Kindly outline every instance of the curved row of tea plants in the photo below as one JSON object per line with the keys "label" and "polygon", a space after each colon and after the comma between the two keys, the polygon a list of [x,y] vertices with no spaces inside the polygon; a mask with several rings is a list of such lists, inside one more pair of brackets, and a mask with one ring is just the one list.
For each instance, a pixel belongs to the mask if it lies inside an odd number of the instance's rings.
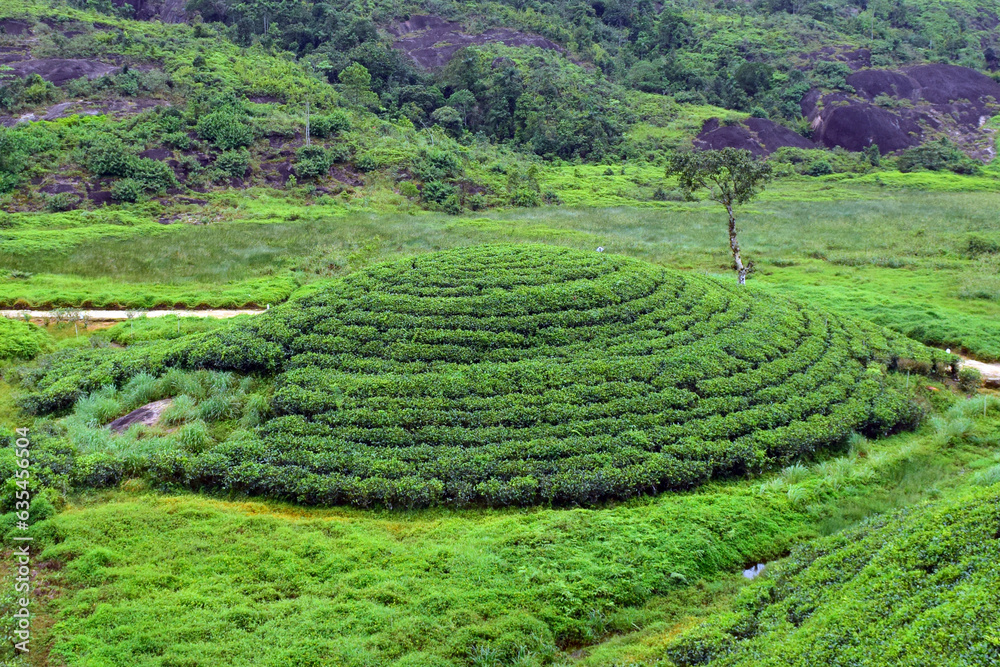
{"label": "curved row of tea plants", "polygon": [[885,373],[904,357],[943,371],[951,358],[878,327],[815,312],[759,292],[617,256],[551,247],[526,245],[476,247],[431,254],[364,270],[254,319],[203,334],[118,350],[97,350],[52,356],[23,375],[30,392],[21,405],[36,414],[64,409],[88,393],[125,382],[139,373],[159,375],[176,366],[274,375],[273,419],[252,430],[238,430],[201,451],[163,451],[150,464],[155,478],[195,486],[285,497],[306,503],[380,505],[588,503],[698,485],[711,478],[754,472],[842,440],[855,430],[881,434],[914,423],[919,416],[894,375]]}
{"label": "curved row of tea plants", "polygon": [[1000,465],[975,476],[972,481],[990,485],[985,489],[967,490],[940,501],[870,520],[857,528],[805,546],[775,568],[773,574],[743,591],[733,610],[688,633],[667,650],[675,665],[806,667],[819,664],[871,666],[892,665],[992,665],[1000,663],[1000,633],[995,622],[1000,612],[1000,531]]}

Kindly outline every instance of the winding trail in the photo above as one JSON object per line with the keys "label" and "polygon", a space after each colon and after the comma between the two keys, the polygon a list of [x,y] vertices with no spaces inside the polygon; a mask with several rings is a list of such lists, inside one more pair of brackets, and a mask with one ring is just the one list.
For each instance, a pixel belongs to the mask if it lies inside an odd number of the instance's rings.
{"label": "winding trail", "polygon": [[1000,387],[1000,363],[987,363],[963,357],[962,366],[976,369],[981,373],[984,385],[991,387]]}
{"label": "winding trail", "polygon": [[60,311],[14,310],[0,310],[0,315],[14,319],[23,319],[26,314],[31,319],[67,319],[67,313],[72,313],[78,319],[85,319],[89,321],[112,321],[127,320],[133,317],[161,317],[171,315],[182,317],[202,317],[222,319],[247,314],[258,314],[266,311],[259,309],[231,310],[220,309],[216,310],[150,310],[146,311],[132,310],[67,310]]}

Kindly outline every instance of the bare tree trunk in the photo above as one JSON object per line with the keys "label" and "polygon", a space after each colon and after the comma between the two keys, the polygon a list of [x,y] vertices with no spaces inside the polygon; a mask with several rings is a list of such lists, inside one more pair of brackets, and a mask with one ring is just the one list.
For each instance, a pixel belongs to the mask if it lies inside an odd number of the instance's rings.
{"label": "bare tree trunk", "polygon": [[746,280],[747,268],[742,264],[740,247],[738,242],[737,235],[736,222],[731,203],[727,203],[726,206],[729,218],[729,233],[730,245],[734,260],[737,272],[738,284],[744,285]]}

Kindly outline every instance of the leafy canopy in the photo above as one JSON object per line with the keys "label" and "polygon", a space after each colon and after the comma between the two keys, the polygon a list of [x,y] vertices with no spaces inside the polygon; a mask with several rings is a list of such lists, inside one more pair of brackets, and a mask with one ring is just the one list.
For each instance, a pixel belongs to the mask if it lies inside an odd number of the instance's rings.
{"label": "leafy canopy", "polygon": [[716,151],[674,153],[669,159],[666,169],[667,176],[678,176],[680,187],[689,194],[696,190],[706,189],[711,199],[730,207],[747,203],[756,197],[772,177],[772,167],[768,163],[754,158],[749,150],[727,148]]}

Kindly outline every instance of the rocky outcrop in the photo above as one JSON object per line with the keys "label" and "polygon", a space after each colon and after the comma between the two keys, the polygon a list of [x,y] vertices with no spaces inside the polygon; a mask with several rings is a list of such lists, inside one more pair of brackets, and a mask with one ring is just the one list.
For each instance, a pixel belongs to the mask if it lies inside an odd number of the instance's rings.
{"label": "rocky outcrop", "polygon": [[897,71],[870,69],[856,71],[845,79],[854,92],[838,92],[823,94],[814,90],[802,100],[802,110],[811,122],[814,140],[827,147],[840,147],[856,151],[876,144],[882,154],[921,144],[929,135],[945,135],[965,150],[970,156],[987,161],[994,157],[991,132],[982,129],[987,120],[1000,110],[1000,85],[990,77],[969,68],[939,64],[910,66]]}
{"label": "rocky outcrop", "polygon": [[445,66],[459,50],[469,46],[497,42],[510,46],[527,46],[564,51],[561,47],[553,42],[540,36],[529,34],[506,28],[493,28],[478,34],[466,34],[462,24],[435,16],[423,15],[413,15],[407,21],[398,23],[387,28],[388,32],[397,38],[392,46],[404,52],[417,64],[427,69],[437,69]]}
{"label": "rocky outcrop", "polygon": [[29,59],[10,64],[12,74],[19,77],[26,77],[37,73],[44,79],[58,86],[64,85],[73,80],[85,77],[89,79],[97,78],[119,71],[119,66],[95,60],[77,59],[56,59]]}
{"label": "rocky outcrop", "polygon": [[111,430],[117,433],[124,433],[130,426],[137,425],[151,426],[158,424],[161,414],[172,404],[172,399],[164,399],[143,406],[111,422],[107,427]]}
{"label": "rocky outcrop", "polygon": [[759,118],[749,118],[736,125],[721,125],[717,117],[706,121],[694,143],[695,147],[703,150],[729,148],[745,149],[758,156],[767,155],[782,147],[790,146],[800,148],[820,148],[816,144],[793,131],[771,120]]}

